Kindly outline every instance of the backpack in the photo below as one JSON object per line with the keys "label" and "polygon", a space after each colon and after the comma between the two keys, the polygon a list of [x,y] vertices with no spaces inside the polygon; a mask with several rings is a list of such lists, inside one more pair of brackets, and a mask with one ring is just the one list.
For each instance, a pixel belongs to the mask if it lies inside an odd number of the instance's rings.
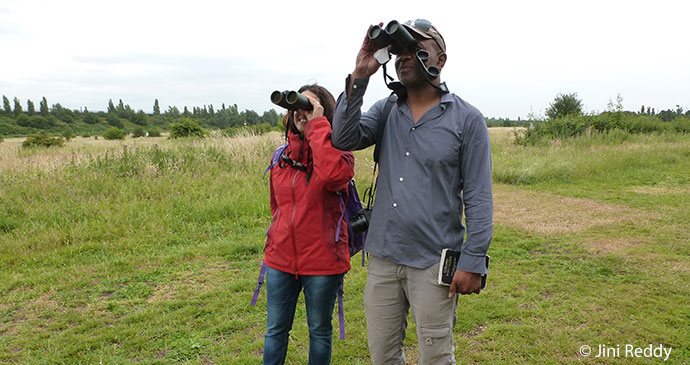
{"label": "backpack", "polygon": [[[340,234],[341,227],[343,220],[349,223],[351,217],[355,215],[363,208],[356,187],[354,178],[349,181],[347,189],[347,201],[344,201],[342,191],[336,192],[342,208],[342,213],[337,225],[335,236],[336,242]],[[351,257],[363,250],[366,239],[366,232],[356,234],[348,223],[348,249]],[[338,298],[340,333],[340,339],[345,339],[345,329],[343,300],[344,294],[344,287],[342,283],[338,290]],[[283,153],[288,145],[285,144],[278,147],[274,152],[270,163],[264,172],[263,177],[273,168],[279,163]],[[263,285],[266,268],[265,262],[263,262],[261,268],[258,280],[251,302],[251,306],[255,306],[260,290]],[[365,263],[364,251],[362,257],[362,267]]]}

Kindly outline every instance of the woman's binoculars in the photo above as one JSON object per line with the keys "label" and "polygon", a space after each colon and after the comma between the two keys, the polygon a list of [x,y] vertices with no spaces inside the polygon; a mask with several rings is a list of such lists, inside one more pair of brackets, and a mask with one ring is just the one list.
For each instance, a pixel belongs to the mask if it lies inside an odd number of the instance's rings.
{"label": "woman's binoculars", "polygon": [[312,111],[313,107],[312,105],[307,97],[295,91],[291,91],[287,90],[281,92],[277,90],[272,93],[270,97],[272,102],[277,105],[286,109],[294,111],[299,109],[308,111]]}
{"label": "woman's binoculars", "polygon": [[369,31],[368,36],[375,44],[378,49],[390,46],[390,52],[393,54],[399,54],[407,51],[414,52],[417,48],[417,42],[413,36],[398,21],[394,20],[386,25],[385,29],[380,27],[379,25],[374,25]]}

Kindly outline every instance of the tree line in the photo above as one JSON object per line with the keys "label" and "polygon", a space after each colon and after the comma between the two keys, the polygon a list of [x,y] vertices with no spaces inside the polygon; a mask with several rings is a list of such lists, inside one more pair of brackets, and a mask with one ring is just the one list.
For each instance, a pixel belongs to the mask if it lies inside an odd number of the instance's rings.
{"label": "tree line", "polygon": [[46,96],[41,99],[38,110],[32,100],[27,100],[25,109],[21,101],[15,96],[12,103],[7,96],[3,95],[3,103],[0,112],[0,136],[23,136],[37,132],[61,134],[66,130],[70,130],[79,135],[86,134],[100,134],[110,127],[116,127],[125,131],[144,128],[169,130],[171,124],[186,120],[194,121],[204,128],[221,130],[261,125],[270,128],[278,126],[284,115],[272,109],[260,115],[253,110],[239,111],[237,104],[230,105],[222,104],[220,108],[215,108],[212,104],[189,108],[185,105],[181,111],[177,106],[169,106],[167,110],[161,110],[159,100],[154,100],[152,113],[145,113],[142,109],[134,110],[129,104],[125,104],[121,98],[116,105],[111,98],[108,102],[106,111],[89,111],[87,107],[72,110],[64,107],[59,103],[49,106]]}

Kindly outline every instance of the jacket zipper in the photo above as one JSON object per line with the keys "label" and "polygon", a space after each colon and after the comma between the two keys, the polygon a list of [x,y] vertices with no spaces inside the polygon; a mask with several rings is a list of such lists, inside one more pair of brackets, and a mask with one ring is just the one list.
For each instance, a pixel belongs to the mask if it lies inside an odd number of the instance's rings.
{"label": "jacket zipper", "polygon": [[295,233],[295,226],[294,228],[296,210],[295,191],[294,193],[295,185],[295,181],[300,171],[296,170],[292,180],[291,186],[292,202],[292,209],[291,224],[290,224],[295,261],[295,279],[298,279],[299,275],[298,268],[299,267],[298,260],[298,255],[296,246]]}

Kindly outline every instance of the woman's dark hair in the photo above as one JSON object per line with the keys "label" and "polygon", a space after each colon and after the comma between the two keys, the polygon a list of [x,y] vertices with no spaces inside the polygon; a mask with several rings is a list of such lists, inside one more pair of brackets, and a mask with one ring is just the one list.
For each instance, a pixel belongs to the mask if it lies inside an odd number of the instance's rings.
{"label": "woman's dark hair", "polygon": [[[325,88],[316,84],[312,84],[303,86],[297,91],[301,93],[308,90],[315,94],[318,98],[324,110],[324,116],[326,117],[330,124],[332,124],[333,115],[335,106],[335,100],[332,94]],[[295,126],[294,119],[294,113],[288,110],[283,122],[286,126],[286,136],[288,130],[294,133],[299,133]]]}

